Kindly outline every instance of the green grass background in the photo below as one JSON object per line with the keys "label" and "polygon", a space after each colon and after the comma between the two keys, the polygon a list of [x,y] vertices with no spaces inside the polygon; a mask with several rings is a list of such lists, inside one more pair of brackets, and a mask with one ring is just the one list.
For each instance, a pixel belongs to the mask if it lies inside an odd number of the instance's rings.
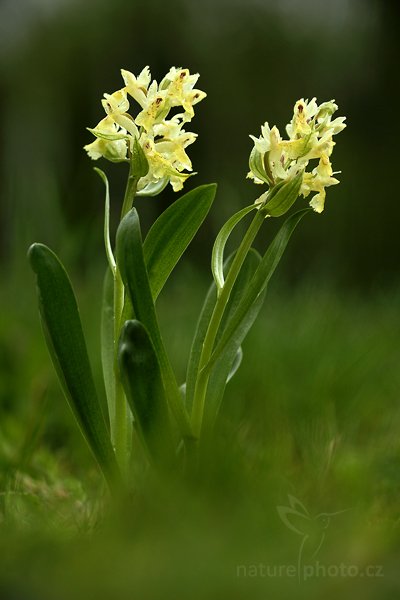
{"label": "green grass background", "polygon": [[[391,599],[399,597],[400,426],[399,199],[396,167],[398,107],[396,84],[399,50],[399,3],[394,0],[234,0],[152,0],[89,0],[84,3],[73,0],[2,0],[0,10],[0,599],[197,599],[336,598]],[[81,147],[91,139],[85,128],[101,119],[100,96],[119,87],[121,66],[137,73],[148,63],[157,80],[174,64],[202,74],[198,84],[209,96],[198,107],[192,129],[200,136],[189,152],[198,175],[186,187],[218,180],[218,196],[210,216],[158,301],[163,334],[180,381],[184,380],[186,360],[198,312],[210,281],[209,260],[213,239],[226,218],[255,199],[258,190],[245,178],[251,139],[265,120],[282,128],[297,97],[336,98],[349,127],[338,136],[332,162],[342,184],[328,190],[325,214],[308,216],[300,225],[271,284],[263,310],[245,342],[243,364],[228,388],[213,444],[207,449],[197,480],[160,482],[138,469],[132,497],[115,507],[107,507],[99,475],[61,394],[40,330],[33,276],[25,259],[28,244],[41,240],[58,252],[69,271],[77,293],[98,389],[102,391],[99,345],[100,291],[106,261],[102,245],[103,189]],[[312,516],[345,510],[332,518],[316,558],[305,555],[305,562],[358,567],[363,576],[317,574],[304,581],[288,576],[263,577],[261,567],[297,565],[301,538],[280,520],[276,507],[288,505],[289,494],[301,501]],[[114,230],[126,173],[119,165],[106,165],[111,185],[112,221]],[[159,200],[138,202],[144,230],[175,197],[167,190]],[[278,224],[269,222],[260,234],[256,248],[264,250]],[[363,570],[368,564],[380,567],[382,576],[368,577]],[[231,240],[231,251],[240,238],[240,227]],[[237,576],[238,565],[248,570],[248,576]]]}
{"label": "green grass background", "polygon": [[[1,332],[2,350],[1,396],[3,404],[1,423],[1,572],[5,594],[22,594],[23,598],[117,597],[164,598],[189,597],[197,598],[338,597],[391,598],[398,585],[400,454],[398,392],[400,384],[398,290],[377,290],[369,294],[340,290],[327,282],[310,280],[290,285],[276,277],[259,318],[245,343],[243,365],[228,387],[214,443],[209,447],[196,480],[185,482],[153,481],[150,475],[139,473],[133,496],[117,507],[106,508],[98,475],[63,400],[42,339],[30,277],[25,266],[23,282],[10,277],[3,288]],[[260,565],[296,565],[301,539],[278,519],[277,506],[288,505],[288,493],[301,500],[311,515],[347,510],[333,518],[317,558],[321,565],[378,565],[383,577],[315,576],[299,583],[295,577],[263,576]],[[185,361],[199,307],[207,286],[188,262],[182,263],[160,298],[159,307],[164,336],[180,379],[184,377]],[[74,276],[99,388],[102,389],[99,361],[97,324],[100,309],[97,290],[102,276],[100,268],[84,280]],[[257,569],[256,576],[237,575],[238,566]]]}

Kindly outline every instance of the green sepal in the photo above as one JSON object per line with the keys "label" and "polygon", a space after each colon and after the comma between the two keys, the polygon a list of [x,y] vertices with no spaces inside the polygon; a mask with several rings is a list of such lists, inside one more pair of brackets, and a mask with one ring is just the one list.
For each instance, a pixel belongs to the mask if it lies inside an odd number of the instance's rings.
{"label": "green sepal", "polygon": [[109,432],[100,405],[95,387],[83,332],[75,296],[67,274],[59,259],[49,248],[42,244],[33,244],[29,250],[28,255],[31,266],[36,275],[40,314],[47,345],[65,395],[83,435],[86,440],[104,475],[111,487],[117,482],[119,475],[114,453],[110,441]]}
{"label": "green sepal", "polygon": [[282,185],[278,184],[280,186],[275,193],[273,188],[268,197],[265,205],[259,210],[262,210],[272,217],[277,217],[281,216],[287,212],[298,198],[303,178],[303,171],[301,171],[293,178]]}
{"label": "green sepal", "polygon": [[134,140],[133,145],[131,152],[132,152],[130,160],[131,162],[131,176],[136,179],[139,179],[146,176],[149,170],[149,166],[148,161],[144,152],[137,138],[135,136]]}
{"label": "green sepal", "polygon": [[155,182],[148,183],[145,187],[137,191],[136,194],[137,197],[153,197],[161,193],[165,189],[169,182],[169,177],[165,177]]}
{"label": "green sepal", "polygon": [[259,179],[269,185],[272,183],[266,172],[264,161],[264,155],[257,150],[254,146],[250,154],[249,161],[249,167],[251,172]]}
{"label": "green sepal", "polygon": [[143,245],[143,250],[151,287],[153,298],[156,299],[172,271],[190,243],[207,215],[215,198],[216,184],[201,185],[182,196],[166,209],[155,222],[149,231]]}
{"label": "green sepal", "polygon": [[91,128],[87,127],[86,129],[96,137],[108,141],[112,141],[129,140],[129,136],[125,134],[117,133],[112,134],[108,134],[96,129],[97,128]]}
{"label": "green sepal", "polygon": [[150,460],[159,466],[169,466],[173,464],[175,454],[170,420],[165,395],[160,368],[156,352],[146,329],[138,320],[129,320],[124,325],[121,332],[118,355],[119,366],[126,396],[134,417],[135,428]]}

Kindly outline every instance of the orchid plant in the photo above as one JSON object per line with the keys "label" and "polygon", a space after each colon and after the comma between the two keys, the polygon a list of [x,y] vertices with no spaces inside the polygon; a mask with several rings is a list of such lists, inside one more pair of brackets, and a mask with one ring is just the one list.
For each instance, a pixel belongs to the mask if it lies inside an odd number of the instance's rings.
{"label": "orchid plant", "polygon": [[[286,214],[300,196],[307,197],[311,194],[310,206],[317,213],[323,212],[327,187],[338,183],[330,161],[334,145],[333,137],[345,127],[344,117],[332,118],[338,107],[333,100],[318,105],[315,98],[296,102],[292,119],[286,128],[287,139],[283,139],[277,127],[263,124],[260,138],[250,136],[255,144],[250,154],[248,178],[267,187],[256,200],[229,218],[218,233],[213,247],[211,265],[213,280],[199,317],[188,360],[186,383],[178,384],[161,335],[156,308],[156,300],[171,273],[209,212],[216,193],[216,184],[202,185],[181,196],[158,217],[143,240],[138,212],[133,205],[136,196],[157,196],[169,183],[177,193],[192,174],[192,164],[186,150],[196,139],[196,134],[185,130],[194,116],[194,106],[206,97],[205,92],[195,88],[199,75],[173,66],[160,83],[151,80],[150,69],[146,66],[137,77],[125,70],[121,70],[124,86],[112,94],[105,94],[102,103],[106,116],[90,131],[96,139],[84,147],[90,159],[127,163],[129,171],[115,243],[111,242],[109,184],[105,172],[96,168],[105,185],[104,243],[108,264],[104,282],[101,328],[101,353],[108,414],[103,413],[93,378],[77,305],[69,278],[58,257],[44,244],[33,244],[29,251],[29,258],[37,280],[40,313],[47,344],[65,395],[80,428],[111,489],[131,482],[132,464],[136,459],[133,440],[137,438],[149,465],[162,470],[195,468],[204,439],[213,431],[227,383],[234,375],[242,360],[242,343],[263,305],[267,285],[281,258],[294,229],[310,208],[303,208],[287,218],[262,257],[252,246],[258,232],[268,217],[280,217]],[[253,217],[237,250],[225,259],[225,247],[233,228],[252,211]],[[132,100],[136,106],[136,115],[129,112]]]}

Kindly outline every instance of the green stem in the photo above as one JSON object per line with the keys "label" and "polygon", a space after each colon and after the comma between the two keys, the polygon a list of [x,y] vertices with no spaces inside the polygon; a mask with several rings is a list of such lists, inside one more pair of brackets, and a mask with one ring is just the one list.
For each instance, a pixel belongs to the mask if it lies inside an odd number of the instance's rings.
{"label": "green stem", "polygon": [[258,232],[265,218],[265,213],[261,210],[257,210],[256,214],[253,219],[236,253],[222,289],[217,299],[208,327],[204,340],[201,354],[199,362],[198,374],[195,387],[193,403],[192,420],[194,433],[198,439],[201,433],[205,401],[210,373],[205,368],[211,357],[219,327],[233,287],[245,259]]}
{"label": "green stem", "polygon": [[137,188],[138,178],[132,174],[132,164],[129,173],[128,178],[123,204],[121,211],[121,215],[120,220],[127,214],[132,207]]}
{"label": "green stem", "polygon": [[[115,269],[114,280],[114,371],[115,393],[115,426],[113,434],[113,442],[118,462],[123,473],[126,473],[128,466],[130,450],[131,431],[130,422],[130,415],[119,371],[118,362],[118,345],[122,324],[122,315],[124,306],[125,294],[124,287],[118,264]],[[129,173],[121,214],[121,220],[132,207],[137,187],[138,179],[132,175],[132,166]]]}

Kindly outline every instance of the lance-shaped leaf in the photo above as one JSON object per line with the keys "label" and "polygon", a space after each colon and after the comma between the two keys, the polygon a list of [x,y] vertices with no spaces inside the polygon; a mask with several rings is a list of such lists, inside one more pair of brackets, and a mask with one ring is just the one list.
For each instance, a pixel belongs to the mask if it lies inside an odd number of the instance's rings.
{"label": "lance-shaped leaf", "polygon": [[36,275],[41,319],[48,347],[65,395],[83,434],[111,487],[116,481],[118,470],[107,427],[96,392],[77,305],[72,287],[65,269],[55,254],[43,244],[32,244],[28,254],[31,266]]}
{"label": "lance-shaped leaf", "polygon": [[217,287],[218,292],[221,290],[224,284],[224,250],[228,239],[233,230],[240,221],[248,214],[257,208],[255,204],[253,204],[242,209],[233,215],[223,226],[218,234],[213,246],[211,264],[212,273]]}
{"label": "lance-shaped leaf", "polygon": [[[207,391],[205,406],[204,425],[208,430],[214,423],[219,411],[226,385],[233,376],[240,364],[242,356],[241,344],[255,320],[261,308],[264,297],[262,293],[250,308],[246,316],[222,352],[211,371]],[[200,354],[210,318],[217,298],[215,282],[213,283],[208,292],[200,315],[189,358],[186,389],[186,399],[188,410],[192,404],[196,380],[198,373]],[[218,342],[236,310],[243,296],[252,277],[261,261],[261,256],[252,248],[245,260],[231,293],[229,301],[223,317],[217,337]],[[229,269],[234,256],[233,253],[225,262],[224,269],[226,273]]]}
{"label": "lance-shaped leaf", "polygon": [[297,212],[290,216],[284,223],[264,255],[261,262],[247,286],[246,290],[215,348],[210,360],[205,369],[209,370],[214,364],[235,334],[237,330],[241,325],[251,307],[258,297],[264,291],[282,256],[290,238],[294,230],[304,215],[312,210],[307,208]]}
{"label": "lance-shaped leaf", "polygon": [[104,229],[104,241],[107,259],[111,270],[114,274],[116,267],[111,245],[109,228],[110,224],[110,204],[109,185],[107,177],[105,173],[99,168],[95,167],[94,170],[100,177],[104,183],[106,192],[105,197],[105,206]]}
{"label": "lance-shaped leaf", "polygon": [[179,426],[182,436],[187,438],[192,437],[190,421],[182,402],[174,374],[165,350],[159,329],[150,283],[144,258],[140,224],[137,211],[133,207],[122,220],[118,228],[116,242],[117,265],[120,270],[123,281],[131,300],[135,316],[145,327],[149,334],[159,361],[163,383],[169,406]]}
{"label": "lance-shaped leaf", "polygon": [[122,380],[127,398],[134,417],[135,426],[144,447],[149,457],[156,465],[165,466],[172,465],[174,457],[174,448],[171,427],[158,358],[146,328],[138,320],[130,320],[125,323],[121,333],[118,358]]}
{"label": "lance-shaped leaf", "polygon": [[214,200],[216,189],[216,184],[201,185],[182,196],[166,209],[155,222],[149,231],[143,244],[145,260],[149,277],[153,298],[156,299],[172,271],[206,217]]}
{"label": "lance-shaped leaf", "polygon": [[111,271],[108,267],[104,278],[101,317],[101,355],[103,376],[107,400],[111,430],[114,431],[115,409],[115,398],[114,351],[114,278]]}

